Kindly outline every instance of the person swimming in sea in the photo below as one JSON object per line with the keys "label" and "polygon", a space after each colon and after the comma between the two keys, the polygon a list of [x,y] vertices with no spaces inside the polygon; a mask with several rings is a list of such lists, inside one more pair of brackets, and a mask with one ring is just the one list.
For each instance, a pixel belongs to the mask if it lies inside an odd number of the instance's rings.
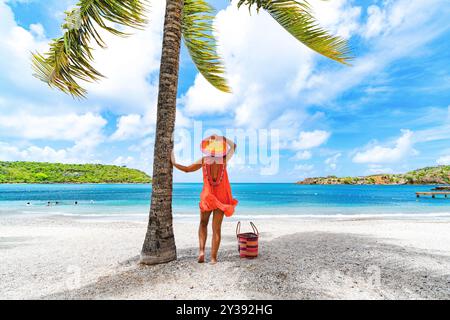
{"label": "person swimming in sea", "polygon": [[213,135],[202,141],[201,146],[201,150],[204,155],[201,159],[188,166],[181,165],[176,162],[174,153],[172,153],[172,165],[179,170],[188,173],[197,171],[202,169],[203,173],[203,189],[201,193],[199,206],[200,210],[200,224],[198,233],[199,239],[199,253],[198,262],[202,264],[205,260],[205,248],[207,237],[208,226],[211,214],[213,213],[213,233],[212,237],[211,264],[217,263],[217,257],[221,239],[221,227],[224,216],[231,217],[233,214],[238,201],[232,197],[231,187],[228,179],[227,168],[227,164],[233,156],[237,147],[235,143],[224,137]]}

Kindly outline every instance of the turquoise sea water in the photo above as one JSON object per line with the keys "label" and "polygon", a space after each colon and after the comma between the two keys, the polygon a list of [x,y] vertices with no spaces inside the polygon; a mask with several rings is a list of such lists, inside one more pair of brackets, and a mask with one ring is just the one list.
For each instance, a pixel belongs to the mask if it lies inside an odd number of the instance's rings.
{"label": "turquoise sea water", "polygon": [[[424,198],[416,199],[415,191],[429,191],[432,187],[428,186],[306,186],[291,184],[252,184],[232,184],[233,196],[240,201],[234,218],[258,218],[294,216],[370,216],[377,215],[388,216],[411,216],[450,217],[450,199],[438,199]],[[105,218],[145,219],[148,214],[151,185],[35,185],[19,184],[17,185],[0,185],[0,215],[60,215]],[[175,218],[193,218],[198,216],[198,202],[202,184],[175,184],[173,205]],[[52,202],[51,207],[46,206],[48,201]]]}

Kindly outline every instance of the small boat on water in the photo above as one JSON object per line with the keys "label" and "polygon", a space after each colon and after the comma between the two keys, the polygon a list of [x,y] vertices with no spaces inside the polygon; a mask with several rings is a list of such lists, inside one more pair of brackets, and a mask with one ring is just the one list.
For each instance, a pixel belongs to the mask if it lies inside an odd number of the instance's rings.
{"label": "small boat on water", "polygon": [[450,186],[439,186],[432,189],[434,191],[450,191]]}

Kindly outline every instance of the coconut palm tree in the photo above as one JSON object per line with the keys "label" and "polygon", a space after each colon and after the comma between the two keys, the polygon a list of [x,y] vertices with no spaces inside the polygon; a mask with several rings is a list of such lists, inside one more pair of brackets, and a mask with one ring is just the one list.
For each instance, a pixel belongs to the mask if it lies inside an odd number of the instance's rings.
{"label": "coconut palm tree", "polygon": [[[173,171],[170,158],[173,147],[172,138],[175,126],[176,104],[178,85],[180,49],[182,39],[195,65],[206,80],[219,90],[226,92],[231,92],[224,75],[225,71],[221,60],[217,53],[216,41],[213,35],[214,10],[206,0],[166,0],[166,6],[160,71],[154,156],[152,194],[148,228],[141,254],[141,263],[148,264],[165,263],[176,259],[176,249],[172,225],[172,177]],[[66,12],[67,17],[63,26],[64,35],[51,42],[49,52],[43,54],[33,53],[33,64],[35,76],[49,85],[75,97],[81,98],[86,96],[86,90],[80,85],[80,81],[97,81],[103,77],[101,73],[93,67],[93,50],[91,46],[93,42],[102,48],[106,47],[100,33],[106,31],[118,36],[127,36],[120,25],[135,28],[144,28],[146,21],[145,16],[148,0],[80,0],[73,11]],[[349,62],[349,50],[345,40],[331,35],[318,25],[307,2],[302,0],[238,0],[237,7],[246,6],[250,10],[253,6],[258,12],[262,9],[266,11],[288,32],[303,44],[322,55],[344,64]]]}

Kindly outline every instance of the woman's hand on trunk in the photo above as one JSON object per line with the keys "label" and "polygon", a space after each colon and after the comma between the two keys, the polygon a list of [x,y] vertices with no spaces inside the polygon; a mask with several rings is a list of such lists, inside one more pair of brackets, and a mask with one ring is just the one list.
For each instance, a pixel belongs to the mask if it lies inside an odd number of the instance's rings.
{"label": "woman's hand on trunk", "polygon": [[172,150],[171,157],[170,161],[172,166],[175,166],[176,164],[175,154],[174,151],[173,152]]}

